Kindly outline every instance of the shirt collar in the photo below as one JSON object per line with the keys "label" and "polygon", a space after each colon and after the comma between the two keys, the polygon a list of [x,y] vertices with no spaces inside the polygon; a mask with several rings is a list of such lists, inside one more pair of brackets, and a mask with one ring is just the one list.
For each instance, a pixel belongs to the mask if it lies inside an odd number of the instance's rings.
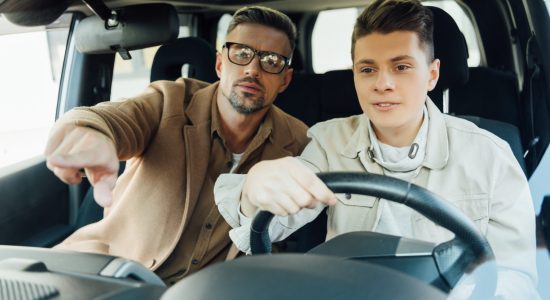
{"label": "shirt collar", "polygon": [[[412,143],[404,147],[395,147],[388,145],[386,145],[379,141],[374,132],[370,121],[368,124],[369,137],[372,145],[370,149],[374,154],[373,159],[385,169],[394,172],[409,172],[415,170],[422,165],[425,155],[425,151],[427,140],[427,135],[429,120],[426,106],[423,107],[423,118],[422,123]],[[414,144],[416,148],[414,156],[410,156]]]}
{"label": "shirt collar", "polygon": [[[426,104],[429,119],[426,146],[426,151],[422,165],[431,169],[442,169],[447,163],[449,155],[449,149],[446,123],[443,115],[429,97],[427,97]],[[357,158],[359,154],[365,154],[371,145],[368,129],[370,120],[363,114],[359,116],[359,123],[347,144],[340,154],[348,158]]]}
{"label": "shirt collar", "polygon": [[425,158],[423,164],[426,167],[432,169],[441,169],[446,166],[449,158],[449,140],[447,132],[447,128],[444,114],[436,106],[428,96],[426,104],[430,121],[428,128],[427,144]]}
{"label": "shirt collar", "polygon": [[220,129],[220,116],[217,103],[217,98],[218,90],[215,91],[213,98],[211,108],[211,130],[210,132],[212,137],[216,136],[214,135],[216,134],[221,137],[222,133]]}

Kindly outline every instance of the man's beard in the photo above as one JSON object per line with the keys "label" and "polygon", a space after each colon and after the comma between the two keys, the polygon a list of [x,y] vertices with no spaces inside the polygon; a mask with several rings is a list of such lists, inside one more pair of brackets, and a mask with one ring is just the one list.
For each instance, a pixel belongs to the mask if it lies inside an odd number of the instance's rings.
{"label": "man's beard", "polygon": [[245,92],[241,98],[233,88],[230,94],[227,98],[232,106],[237,112],[245,115],[249,115],[259,111],[264,108],[265,98],[262,96],[259,97],[250,104],[246,104],[246,99],[250,99],[254,95]]}
{"label": "man's beard", "polygon": [[[242,96],[241,96],[234,90],[238,83],[245,82],[254,83],[260,86],[263,91],[263,87],[257,79],[251,77],[247,77],[240,80],[233,85],[231,92],[229,96],[225,95],[229,101],[231,105],[237,112],[245,115],[249,115],[261,110],[264,108],[265,100],[263,95],[259,96],[254,100],[255,95],[248,93],[244,92]],[[251,104],[247,104],[247,100],[251,100]]]}

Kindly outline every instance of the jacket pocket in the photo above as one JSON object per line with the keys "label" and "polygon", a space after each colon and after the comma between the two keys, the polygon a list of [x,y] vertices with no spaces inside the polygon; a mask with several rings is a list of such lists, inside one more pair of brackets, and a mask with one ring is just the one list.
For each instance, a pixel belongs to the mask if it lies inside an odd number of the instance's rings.
{"label": "jacket pocket", "polygon": [[454,200],[452,204],[456,207],[473,221],[482,234],[485,236],[487,232],[489,219],[489,198],[488,194],[473,194],[469,195],[464,195]]}
{"label": "jacket pocket", "polygon": [[375,203],[378,198],[376,197],[362,195],[352,194],[336,193],[336,197],[339,201],[341,203],[347,206],[373,207]]}
{"label": "jacket pocket", "polygon": [[328,223],[327,240],[337,235],[353,231],[359,231],[372,230],[373,225],[376,217],[376,212],[375,205],[378,198],[362,195],[336,194],[338,201],[335,205],[329,207],[328,212]]}
{"label": "jacket pocket", "polygon": [[[460,211],[475,223],[474,224],[480,232],[481,234],[485,236],[487,232],[489,219],[489,211],[488,207],[489,203],[489,198],[488,194],[481,193],[477,194],[472,194],[453,196],[447,197],[449,204]],[[452,238],[451,232],[437,225],[420,214],[418,214],[415,220],[415,229],[416,235],[419,239],[426,240],[438,243],[443,242]]]}

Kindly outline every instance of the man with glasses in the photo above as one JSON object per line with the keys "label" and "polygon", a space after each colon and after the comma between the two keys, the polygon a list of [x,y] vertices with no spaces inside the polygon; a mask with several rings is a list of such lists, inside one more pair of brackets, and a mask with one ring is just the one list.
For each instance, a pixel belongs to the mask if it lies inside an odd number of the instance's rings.
{"label": "man with glasses", "polygon": [[[235,254],[228,233],[231,228],[221,216],[214,202],[213,185],[220,173],[246,173],[257,161],[299,154],[307,143],[305,125],[272,105],[277,95],[286,89],[292,78],[290,63],[296,37],[296,28],[287,16],[277,11],[263,7],[245,7],[235,13],[227,33],[227,41],[217,55],[215,68],[220,80],[211,85],[195,80],[181,78],[175,81],[161,81],[152,83],[143,95],[121,102],[106,102],[90,108],[77,108],[65,114],[54,126],[45,152],[48,166],[60,179],[69,184],[80,184],[83,170],[93,186],[96,201],[105,207],[104,218],[99,222],[83,227],[60,244],[57,248],[101,253],[125,257],[140,262],[160,275],[167,284],[172,284],[184,277],[210,264],[221,261]],[[117,180],[118,160],[130,160],[129,166]]]}

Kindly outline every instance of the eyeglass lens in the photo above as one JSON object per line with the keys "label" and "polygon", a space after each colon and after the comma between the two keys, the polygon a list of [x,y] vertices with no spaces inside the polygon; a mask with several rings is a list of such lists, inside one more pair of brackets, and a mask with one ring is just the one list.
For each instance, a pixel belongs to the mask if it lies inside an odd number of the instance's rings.
{"label": "eyeglass lens", "polygon": [[253,59],[256,53],[260,56],[260,65],[263,70],[269,73],[280,73],[284,68],[286,63],[284,57],[275,53],[269,52],[256,51],[244,45],[238,44],[230,44],[228,50],[228,54],[230,61],[236,64],[241,65],[248,65]]}

